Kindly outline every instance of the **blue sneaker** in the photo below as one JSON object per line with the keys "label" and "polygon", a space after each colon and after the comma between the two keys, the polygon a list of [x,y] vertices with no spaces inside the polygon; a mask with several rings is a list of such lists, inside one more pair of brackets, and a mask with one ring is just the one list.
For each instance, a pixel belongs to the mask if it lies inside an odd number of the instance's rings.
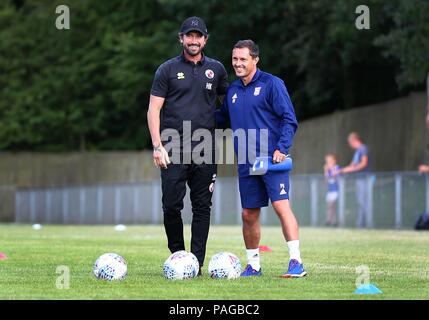
{"label": "blue sneaker", "polygon": [[307,275],[307,273],[304,269],[304,267],[302,263],[300,263],[295,259],[291,259],[289,265],[288,271],[282,275],[280,276],[283,278],[301,278]]}
{"label": "blue sneaker", "polygon": [[261,276],[262,274],[261,268],[259,271],[254,270],[250,264],[248,264],[245,269],[241,274],[241,277],[256,276]]}

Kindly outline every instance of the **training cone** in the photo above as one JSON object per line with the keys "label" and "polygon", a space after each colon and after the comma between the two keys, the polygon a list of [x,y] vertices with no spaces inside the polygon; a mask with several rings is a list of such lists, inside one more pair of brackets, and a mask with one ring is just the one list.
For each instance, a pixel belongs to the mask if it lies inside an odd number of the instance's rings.
{"label": "training cone", "polygon": [[362,285],[357,288],[354,293],[357,294],[379,294],[384,293],[374,285],[370,284],[364,284],[366,285]]}
{"label": "training cone", "polygon": [[272,252],[272,250],[269,246],[261,245],[259,247],[260,252]]}
{"label": "training cone", "polygon": [[8,258],[4,253],[0,252],[0,260],[6,260]]}

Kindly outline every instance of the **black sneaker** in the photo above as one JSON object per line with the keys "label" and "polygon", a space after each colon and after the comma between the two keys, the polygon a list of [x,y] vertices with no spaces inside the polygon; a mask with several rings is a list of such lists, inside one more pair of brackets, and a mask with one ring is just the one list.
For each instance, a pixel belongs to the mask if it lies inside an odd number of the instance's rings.
{"label": "black sneaker", "polygon": [[199,268],[199,270],[197,276],[198,277],[202,276],[202,271],[201,270],[203,269]]}

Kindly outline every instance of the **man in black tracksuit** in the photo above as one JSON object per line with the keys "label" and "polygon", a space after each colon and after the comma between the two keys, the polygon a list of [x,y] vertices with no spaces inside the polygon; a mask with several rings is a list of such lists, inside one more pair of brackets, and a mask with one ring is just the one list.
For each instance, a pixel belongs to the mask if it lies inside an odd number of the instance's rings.
{"label": "man in black tracksuit", "polygon": [[[183,46],[182,54],[167,61],[160,66],[156,72],[151,91],[148,115],[148,123],[154,150],[153,157],[155,165],[161,168],[162,196],[165,229],[167,236],[169,249],[172,253],[181,250],[185,250],[181,212],[183,208],[183,199],[186,193],[186,182],[189,187],[193,213],[192,226],[191,252],[197,257],[200,265],[200,272],[204,261],[210,221],[211,201],[216,173],[216,165],[214,161],[214,149],[204,152],[210,152],[211,161],[198,164],[193,161],[190,153],[199,142],[191,140],[190,134],[185,133],[190,124],[192,134],[196,129],[205,129],[212,134],[214,147],[215,112],[217,98],[224,95],[228,86],[226,70],[221,63],[204,55],[202,51],[208,39],[207,29],[203,20],[197,17],[190,17],[183,22],[179,35],[180,42]],[[168,142],[173,151],[168,154],[163,145],[166,141],[163,133],[173,129],[180,135],[180,145],[175,145],[171,138]],[[179,156],[171,154],[175,150],[179,150]],[[170,165],[170,156],[173,160]]]}

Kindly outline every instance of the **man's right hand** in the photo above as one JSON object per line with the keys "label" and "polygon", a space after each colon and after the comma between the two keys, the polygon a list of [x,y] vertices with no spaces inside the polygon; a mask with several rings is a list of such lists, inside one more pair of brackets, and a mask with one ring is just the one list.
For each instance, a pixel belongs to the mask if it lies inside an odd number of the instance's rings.
{"label": "man's right hand", "polygon": [[168,154],[165,149],[161,144],[160,146],[156,147],[154,147],[153,154],[153,160],[155,165],[159,168],[161,168],[166,169],[167,167],[171,162],[169,158]]}

